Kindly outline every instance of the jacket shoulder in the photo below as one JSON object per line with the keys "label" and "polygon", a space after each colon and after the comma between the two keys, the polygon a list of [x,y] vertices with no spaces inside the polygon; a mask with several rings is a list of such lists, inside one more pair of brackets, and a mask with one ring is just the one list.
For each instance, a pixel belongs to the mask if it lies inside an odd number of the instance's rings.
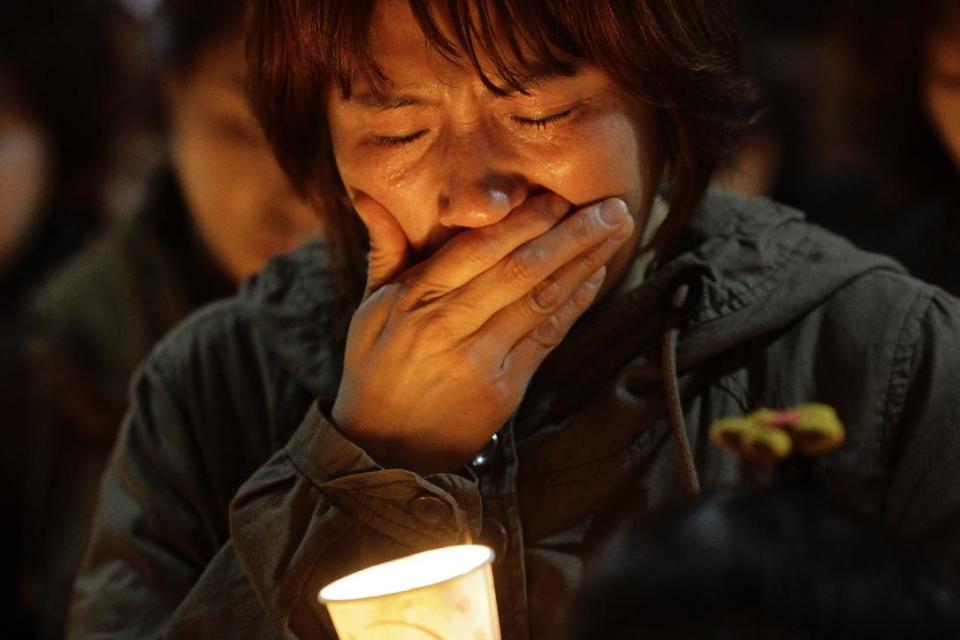
{"label": "jacket shoulder", "polygon": [[236,295],[209,304],[193,312],[171,330],[153,347],[146,360],[146,365],[157,372],[170,371],[186,381],[218,362],[236,360],[251,352],[257,351],[261,340],[250,318],[249,310],[242,299]]}
{"label": "jacket shoulder", "polygon": [[[56,330],[81,325],[94,329],[102,327],[117,337],[116,331],[125,315],[118,313],[126,300],[122,294],[125,279],[130,269],[128,254],[124,249],[127,233],[125,228],[118,226],[99,238],[51,274],[30,297],[26,311],[32,320],[39,320],[45,328]],[[107,328],[103,322],[110,318],[117,318],[116,326]]]}

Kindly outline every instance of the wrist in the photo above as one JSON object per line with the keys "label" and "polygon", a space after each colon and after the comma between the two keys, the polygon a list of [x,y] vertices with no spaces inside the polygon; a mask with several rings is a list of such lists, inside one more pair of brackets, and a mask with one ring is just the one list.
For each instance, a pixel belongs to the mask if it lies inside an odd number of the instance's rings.
{"label": "wrist", "polygon": [[336,411],[336,406],[331,416],[334,427],[346,438],[358,446],[381,467],[406,469],[425,475],[455,471],[469,462],[477,452],[443,442],[434,435],[411,435],[408,431],[378,428],[374,429],[361,427],[359,423]]}

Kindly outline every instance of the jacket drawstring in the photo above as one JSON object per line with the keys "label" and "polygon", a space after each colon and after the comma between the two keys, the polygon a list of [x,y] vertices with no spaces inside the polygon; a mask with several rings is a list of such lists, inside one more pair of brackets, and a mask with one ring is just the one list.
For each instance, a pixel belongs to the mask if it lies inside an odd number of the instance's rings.
{"label": "jacket drawstring", "polygon": [[[664,334],[661,355],[661,362],[665,393],[673,439],[684,488],[688,495],[695,496],[700,493],[700,484],[687,433],[680,396],[676,360],[680,322],[673,318],[668,320]],[[689,284],[681,284],[671,289],[669,304],[674,316],[685,307],[690,290]]]}

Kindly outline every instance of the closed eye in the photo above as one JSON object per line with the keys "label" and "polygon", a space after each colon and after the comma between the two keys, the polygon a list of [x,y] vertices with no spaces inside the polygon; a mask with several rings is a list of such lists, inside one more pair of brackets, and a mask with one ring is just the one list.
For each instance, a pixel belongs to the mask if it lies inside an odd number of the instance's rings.
{"label": "closed eye", "polygon": [[420,138],[428,132],[428,130],[424,129],[405,136],[377,136],[375,140],[377,145],[385,147],[393,147],[400,146],[411,143]]}
{"label": "closed eye", "polygon": [[535,119],[526,118],[518,116],[513,116],[513,120],[521,125],[535,127],[539,129],[544,129],[549,125],[569,117],[573,112],[575,108],[571,108],[564,111],[547,116],[543,118]]}

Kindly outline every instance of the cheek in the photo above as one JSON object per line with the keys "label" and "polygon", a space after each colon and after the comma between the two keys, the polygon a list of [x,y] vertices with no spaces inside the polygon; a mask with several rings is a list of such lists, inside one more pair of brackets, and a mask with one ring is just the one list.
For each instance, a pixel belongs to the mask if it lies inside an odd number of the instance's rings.
{"label": "cheek", "polygon": [[0,183],[0,237],[0,270],[4,267],[7,260],[13,258],[39,216],[41,205],[49,179],[51,169],[49,147],[40,129],[14,116],[10,125],[4,124],[4,114],[0,113]]}
{"label": "cheek", "polygon": [[260,266],[261,257],[255,254],[259,200],[256,179],[243,169],[244,163],[236,153],[230,154],[212,137],[198,132],[194,135],[178,136],[174,157],[175,166],[191,218],[205,245],[233,280],[239,281],[249,275]]}
{"label": "cheek", "polygon": [[[191,213],[195,218],[207,219],[225,215],[224,211],[230,211],[232,216],[242,214],[242,204],[246,199],[242,197],[244,182],[236,179],[235,164],[224,161],[225,157],[214,142],[203,136],[199,135],[180,136],[175,153],[175,168],[180,178]],[[241,212],[236,211],[237,205],[241,206]]]}
{"label": "cheek", "polygon": [[639,207],[651,185],[655,164],[650,145],[645,138],[647,129],[641,128],[635,120],[619,113],[601,115],[583,126],[577,127],[575,133],[558,141],[543,153],[543,186],[576,204],[583,204],[611,196],[624,197],[634,211]]}
{"label": "cheek", "polygon": [[411,160],[402,153],[385,153],[379,149],[366,147],[344,137],[339,138],[332,127],[333,148],[338,171],[351,199],[361,192],[373,199],[393,215],[414,247],[423,246],[436,224],[428,203],[436,197],[431,197],[429,155]]}
{"label": "cheek", "polygon": [[401,195],[417,183],[416,179],[422,172],[422,161],[411,160],[402,152],[385,152],[372,146],[353,144],[349,145],[334,146],[334,152],[339,173],[348,193],[352,197],[355,191],[362,191],[368,195],[380,198]]}
{"label": "cheek", "polygon": [[925,103],[928,114],[945,147],[948,151],[956,166],[960,170],[960,90],[954,87],[932,84],[925,89]]}
{"label": "cheek", "polygon": [[[186,126],[174,132],[174,165],[182,184],[193,217],[217,221],[221,227],[229,227],[233,229],[221,229],[217,232],[224,236],[239,232],[238,228],[251,222],[271,200],[278,200],[282,193],[276,186],[278,169],[273,168],[267,150],[258,146],[239,144],[201,126]],[[232,224],[222,224],[227,217]]]}

